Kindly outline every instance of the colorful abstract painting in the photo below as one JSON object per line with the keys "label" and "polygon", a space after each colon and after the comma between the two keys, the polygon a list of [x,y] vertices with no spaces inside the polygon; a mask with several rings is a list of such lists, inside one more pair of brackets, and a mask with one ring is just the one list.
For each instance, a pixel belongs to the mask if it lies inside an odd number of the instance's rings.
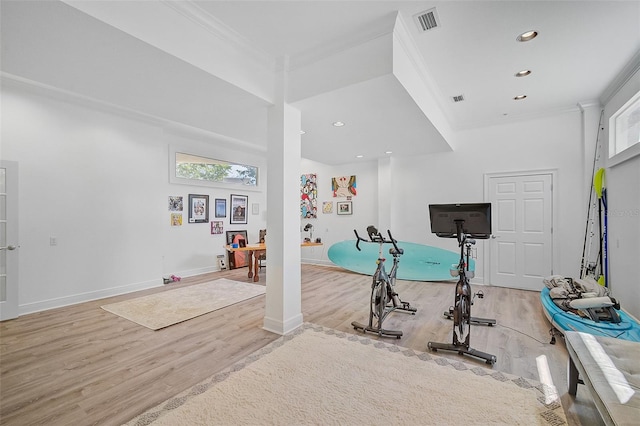
{"label": "colorful abstract painting", "polygon": [[317,218],[317,193],[316,174],[303,174],[301,177],[301,198],[300,202],[301,216],[303,218]]}
{"label": "colorful abstract painting", "polygon": [[356,195],[356,175],[350,176],[341,176],[332,178],[332,189],[334,197],[350,197]]}

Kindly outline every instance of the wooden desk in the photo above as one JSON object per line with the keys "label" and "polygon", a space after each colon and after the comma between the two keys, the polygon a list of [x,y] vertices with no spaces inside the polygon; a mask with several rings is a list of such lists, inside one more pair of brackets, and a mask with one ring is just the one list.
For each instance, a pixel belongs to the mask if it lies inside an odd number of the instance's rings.
{"label": "wooden desk", "polygon": [[[253,278],[254,283],[259,281],[259,261],[258,259],[261,254],[266,252],[266,244],[261,243],[259,244],[248,244],[244,247],[233,248],[231,245],[226,245],[225,249],[231,253],[238,251],[244,252],[248,252],[249,256],[248,269],[249,267],[248,278]],[[300,247],[322,246],[322,243],[308,242],[302,242]]]}

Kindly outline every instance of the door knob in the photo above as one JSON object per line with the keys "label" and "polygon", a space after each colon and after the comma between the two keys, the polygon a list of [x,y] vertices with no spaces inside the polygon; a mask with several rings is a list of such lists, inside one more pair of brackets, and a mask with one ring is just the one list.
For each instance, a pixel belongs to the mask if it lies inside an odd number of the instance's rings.
{"label": "door knob", "polygon": [[5,247],[0,247],[0,250],[5,250],[3,249],[10,250],[14,250],[19,247],[13,245],[9,245]]}

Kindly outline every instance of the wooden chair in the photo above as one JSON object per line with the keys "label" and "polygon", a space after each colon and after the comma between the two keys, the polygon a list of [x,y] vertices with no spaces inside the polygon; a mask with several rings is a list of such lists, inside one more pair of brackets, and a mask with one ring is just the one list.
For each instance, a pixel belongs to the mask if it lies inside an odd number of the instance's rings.
{"label": "wooden chair", "polygon": [[[259,269],[261,269],[267,266],[263,263],[266,262],[266,252],[263,252],[259,254],[258,259]],[[259,231],[259,243],[265,243],[266,233],[266,229],[263,229]]]}

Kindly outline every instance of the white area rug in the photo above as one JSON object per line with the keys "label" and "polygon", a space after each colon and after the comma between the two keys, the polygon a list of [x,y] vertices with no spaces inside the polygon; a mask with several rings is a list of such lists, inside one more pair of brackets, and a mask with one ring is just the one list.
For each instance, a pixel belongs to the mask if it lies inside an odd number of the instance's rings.
{"label": "white area rug", "polygon": [[127,426],[154,425],[401,425],[561,425],[567,423],[556,389],[533,381],[461,362],[310,324],[305,324],[299,330],[279,339],[233,366],[130,421]]}
{"label": "white area rug", "polygon": [[151,329],[156,330],[214,311],[257,296],[265,294],[266,288],[261,285],[241,282],[224,279],[220,279],[213,281],[179,288],[108,305],[100,306],[105,310]]}

